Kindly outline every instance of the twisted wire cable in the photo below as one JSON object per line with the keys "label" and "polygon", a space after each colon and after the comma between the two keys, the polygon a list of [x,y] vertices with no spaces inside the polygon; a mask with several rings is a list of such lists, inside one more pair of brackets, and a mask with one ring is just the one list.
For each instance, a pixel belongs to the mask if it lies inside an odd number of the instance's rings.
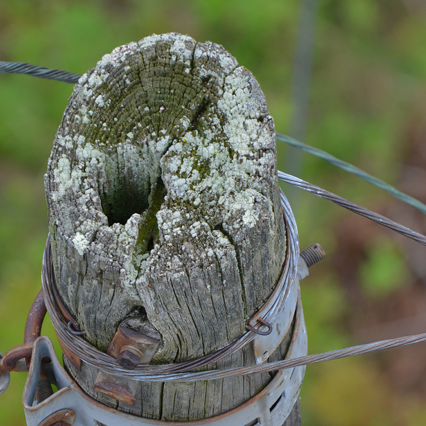
{"label": "twisted wire cable", "polygon": [[[391,185],[371,175],[359,168],[317,148],[308,145],[283,134],[277,133],[276,138],[278,141],[283,142],[320,158],[350,173],[354,174],[369,183],[386,191],[393,196],[421,211],[426,214],[426,205],[422,203],[418,200],[400,191]],[[79,79],[83,75],[56,69],[50,69],[43,67],[21,62],[14,62],[0,61],[0,73],[9,73],[24,74],[40,78],[50,79],[72,84],[77,84]]]}
{"label": "twisted wire cable", "polygon": [[[170,377],[166,375],[160,381],[188,381],[207,380],[222,379],[228,377],[268,372],[304,366],[316,363],[334,360],[383,350],[405,346],[417,343],[426,342],[426,333],[414,335],[394,339],[390,339],[357,346],[310,355],[269,363],[246,367],[242,367],[201,372],[185,373],[180,374],[179,377]],[[154,379],[148,379],[149,376],[145,376],[143,380],[151,380],[158,381],[157,375]],[[122,375],[135,379],[135,376],[132,377],[124,372]],[[141,380],[138,376],[137,380]]]}
{"label": "twisted wire cable", "polygon": [[[283,142],[320,158],[350,173],[354,174],[369,183],[386,191],[393,196],[414,207],[426,214],[426,205],[422,203],[418,200],[400,191],[391,185],[371,175],[359,168],[317,148],[308,145],[283,134],[277,133],[276,138],[278,141]],[[40,78],[50,79],[72,84],[77,84],[79,79],[83,75],[56,69],[50,69],[43,67],[21,62],[14,62],[0,61],[0,73],[9,73],[24,74]]]}
{"label": "twisted wire cable", "polygon": [[314,185],[294,176],[278,171],[278,179],[325,199],[373,221],[413,240],[421,244],[426,246],[426,238],[425,236],[410,229],[379,214],[369,210],[359,205]]}
{"label": "twisted wire cable", "polygon": [[[81,337],[71,334],[66,326],[66,321],[57,311],[49,285],[54,278],[49,239],[43,257],[42,280],[46,304],[54,327],[62,341],[81,359],[107,373],[141,381],[186,381],[211,380],[235,376],[275,371],[327,361],[424,342],[426,342],[426,333],[381,341],[313,355],[253,366],[198,372],[189,371],[214,363],[237,350],[254,339],[255,334],[249,331],[235,342],[205,357],[199,359],[178,364],[140,366],[131,371],[121,368],[112,357],[95,349]],[[339,205],[418,242],[426,246],[426,237],[412,230],[321,188],[290,175],[278,171],[279,179]],[[426,214],[426,205],[356,167],[325,152],[278,133],[277,139],[323,159],[336,166],[345,170],[386,191],[395,197]],[[25,63],[0,61],[0,73],[11,73],[22,74],[74,84],[78,83],[81,74],[77,74],[55,69],[50,69]],[[289,254],[286,281],[291,282],[295,279],[299,252],[296,223],[287,200],[281,190],[281,201],[287,214],[288,248]],[[274,291],[274,298],[270,299],[266,319],[270,320],[281,307],[286,292]]]}
{"label": "twisted wire cable", "polygon": [[373,185],[388,192],[389,194],[414,207],[426,215],[426,205],[414,198],[400,191],[391,185],[371,175],[359,168],[351,164],[341,160],[326,152],[308,145],[290,137],[279,133],[276,133],[276,140],[283,142],[310,154],[318,157],[330,163],[335,166],[355,175]]}
{"label": "twisted wire cable", "polygon": [[10,62],[0,61],[0,73],[19,74],[24,74],[40,78],[55,80],[67,83],[73,84],[77,84],[79,79],[82,75],[69,72],[56,69],[50,69],[43,67],[21,62]]}
{"label": "twisted wire cable", "polygon": [[[114,375],[140,381],[154,381],[159,382],[184,381],[189,382],[201,380],[208,380],[221,379],[234,376],[276,371],[288,368],[293,368],[301,366],[379,351],[418,343],[426,342],[426,333],[385,340],[312,355],[246,367],[240,367],[225,369],[196,372],[173,372],[173,366],[177,364],[153,366],[149,365],[139,366],[134,370],[126,370],[120,367],[113,358],[93,348],[80,337],[64,333],[63,325],[58,325],[59,317],[53,306],[52,293],[46,292],[49,268],[43,268],[42,277],[46,304],[54,326],[60,338],[65,340],[65,344],[72,349],[75,354],[85,361],[105,372]],[[44,262],[48,260],[45,250]],[[90,352],[84,352],[88,346]]]}

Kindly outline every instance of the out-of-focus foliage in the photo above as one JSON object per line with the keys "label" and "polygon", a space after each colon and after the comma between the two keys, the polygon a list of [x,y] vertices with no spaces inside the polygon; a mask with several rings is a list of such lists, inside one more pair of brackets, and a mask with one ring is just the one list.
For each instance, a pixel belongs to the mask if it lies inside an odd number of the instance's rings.
{"label": "out-of-focus foliage", "polygon": [[371,247],[368,247],[369,255],[367,259],[361,266],[360,270],[362,287],[366,294],[373,298],[383,298],[405,284],[408,277],[404,260],[401,256],[397,246],[388,240],[384,241],[381,239],[372,241]]}
{"label": "out-of-focus foliage", "polygon": [[[426,175],[426,4],[419,0],[319,0],[308,127],[306,142],[356,165],[425,201],[426,194],[421,181]],[[221,44],[255,75],[265,93],[277,130],[284,133],[289,127],[291,78],[299,5],[299,1],[203,0],[0,0],[0,60],[22,61],[82,74],[116,46],[156,33],[175,31],[188,34],[200,41],[210,40]],[[424,330],[415,330],[395,324],[390,331],[385,324],[405,317],[408,324],[416,324],[416,316],[426,307],[422,263],[426,253],[424,249],[405,245],[390,235],[311,195],[301,194],[295,205],[302,249],[318,240],[328,253],[327,260],[312,268],[310,277],[301,283],[311,353]],[[0,349],[3,353],[22,342],[26,314],[40,287],[40,262],[47,231],[43,176],[54,137],[73,87],[69,85],[22,76],[0,74]],[[302,392],[303,425],[334,426],[424,425],[426,421],[426,390],[420,379],[425,366],[424,348],[394,350],[394,355],[382,354],[309,366]],[[425,232],[426,224],[409,209],[389,202],[389,196],[315,158],[304,157],[301,177]],[[11,387],[0,398],[0,424],[7,426],[24,425],[21,397],[25,375],[12,373]],[[283,168],[291,149],[279,144],[279,167]],[[43,333],[54,335],[47,319]],[[410,254],[408,263],[403,252],[407,249]]]}

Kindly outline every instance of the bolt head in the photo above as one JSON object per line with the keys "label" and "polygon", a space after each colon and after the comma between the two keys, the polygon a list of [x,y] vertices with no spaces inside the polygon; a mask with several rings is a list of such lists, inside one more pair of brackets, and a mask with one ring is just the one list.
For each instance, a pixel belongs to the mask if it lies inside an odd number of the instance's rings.
{"label": "bolt head", "polygon": [[157,350],[160,344],[160,340],[137,332],[131,329],[123,327],[119,327],[108,349],[107,354],[113,356],[122,367],[129,369],[134,369],[139,363],[148,364]]}
{"label": "bolt head", "polygon": [[140,363],[141,359],[138,355],[134,353],[129,350],[123,350],[117,358],[117,362],[124,368],[129,370],[133,370]]}

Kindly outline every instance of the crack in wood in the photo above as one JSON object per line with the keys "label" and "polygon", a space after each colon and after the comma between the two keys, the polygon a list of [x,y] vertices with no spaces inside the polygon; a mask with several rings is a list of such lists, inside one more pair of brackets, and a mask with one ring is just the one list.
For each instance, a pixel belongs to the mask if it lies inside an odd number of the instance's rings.
{"label": "crack in wood", "polygon": [[[163,343],[152,362],[167,363],[193,359],[222,347],[244,334],[246,321],[271,293],[281,273],[286,247],[276,172],[275,130],[263,94],[252,74],[238,63],[223,47],[210,42],[197,43],[189,37],[173,33],[150,37],[118,48],[101,59],[95,69],[89,70],[75,87],[56,136],[45,179],[55,272],[60,295],[84,330],[90,343],[105,351],[120,324],[132,317],[134,327],[148,323],[161,334]],[[246,401],[271,379],[266,374],[250,378],[229,378],[204,384],[172,383],[140,383],[135,406],[120,409],[150,418],[183,421],[220,414]],[[216,368],[256,362],[249,344],[239,352],[211,367]],[[86,363],[81,372],[72,371],[72,375],[88,394],[96,398],[91,390],[96,373]],[[143,307],[147,315],[132,316],[136,305]],[[186,400],[187,406],[178,408]]]}

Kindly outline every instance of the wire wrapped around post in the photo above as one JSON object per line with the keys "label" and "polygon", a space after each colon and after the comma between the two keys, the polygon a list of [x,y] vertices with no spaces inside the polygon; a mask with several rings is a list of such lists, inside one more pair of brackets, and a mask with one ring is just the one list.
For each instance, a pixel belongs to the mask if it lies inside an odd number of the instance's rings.
{"label": "wire wrapped around post", "polygon": [[[131,371],[121,368],[114,358],[96,349],[80,336],[70,332],[67,326],[68,321],[61,313],[56,304],[52,289],[54,285],[54,274],[50,246],[50,235],[47,240],[43,256],[42,277],[43,288],[46,296],[46,306],[55,329],[58,336],[71,352],[84,361],[98,368],[105,373],[121,376],[140,381],[187,381],[191,381],[192,373],[188,372],[215,362],[231,354],[250,342],[258,335],[254,331],[249,331],[236,341],[218,351],[197,359],[176,364],[156,365],[140,365]],[[299,255],[299,247],[297,225],[286,196],[281,192],[281,202],[283,207],[287,233],[288,248],[286,261],[281,279],[270,298],[260,310],[265,321],[271,322],[279,310],[283,308],[287,286],[294,285],[297,275],[297,266]],[[252,317],[257,318],[257,314]],[[219,372],[216,370],[211,373]]]}

